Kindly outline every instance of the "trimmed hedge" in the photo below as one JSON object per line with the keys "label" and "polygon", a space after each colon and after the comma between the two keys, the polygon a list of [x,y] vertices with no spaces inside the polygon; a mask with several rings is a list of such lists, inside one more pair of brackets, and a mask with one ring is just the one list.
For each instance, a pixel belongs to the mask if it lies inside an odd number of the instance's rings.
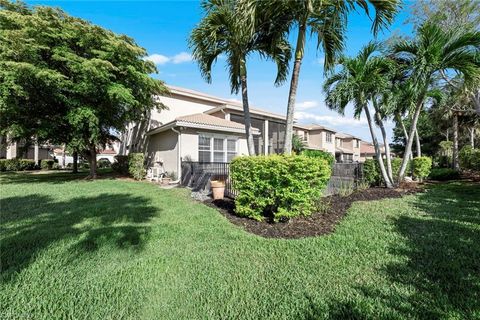
{"label": "trimmed hedge", "polygon": [[30,159],[0,159],[0,171],[17,171],[34,170],[35,168],[35,161]]}
{"label": "trimmed hedge", "polygon": [[42,170],[50,170],[52,169],[55,162],[54,160],[50,159],[42,159],[40,163],[40,166]]}
{"label": "trimmed hedge", "polygon": [[335,158],[331,153],[319,150],[314,150],[306,149],[308,150],[303,150],[301,154],[307,156],[307,157],[318,158],[326,160],[329,165],[331,166],[334,164],[335,160]]}
{"label": "trimmed hedge", "polygon": [[130,153],[128,156],[128,171],[129,173],[134,179],[139,180],[143,179],[145,176],[146,170],[145,172],[144,164],[145,158],[143,153]]}
{"label": "trimmed hedge", "polygon": [[417,157],[413,159],[413,164],[412,162],[413,170],[413,175],[421,181],[425,178],[429,176],[432,166],[432,159],[429,157],[424,157]]}
{"label": "trimmed hedge", "polygon": [[331,168],[326,160],[304,156],[268,155],[270,156],[244,156],[233,159],[230,168],[233,185],[238,194],[235,199],[236,208],[235,210],[238,215],[260,220],[267,219],[275,221],[284,220],[301,215],[308,216],[316,209],[316,204],[327,184],[331,174]]}
{"label": "trimmed hedge", "polygon": [[443,181],[459,179],[460,175],[459,171],[449,168],[435,168],[431,170],[429,177],[429,179],[439,181]]}
{"label": "trimmed hedge", "polygon": [[113,171],[117,173],[125,175],[129,173],[128,166],[128,156],[122,155],[118,155],[114,157],[115,161],[111,166]]}

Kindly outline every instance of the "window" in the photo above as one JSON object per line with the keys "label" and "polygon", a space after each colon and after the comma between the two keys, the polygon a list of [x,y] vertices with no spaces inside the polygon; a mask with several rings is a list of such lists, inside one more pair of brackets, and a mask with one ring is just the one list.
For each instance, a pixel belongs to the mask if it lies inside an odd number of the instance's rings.
{"label": "window", "polygon": [[236,140],[232,139],[227,139],[227,162],[229,162],[235,157],[237,153],[236,152]]}
{"label": "window", "polygon": [[326,134],[326,142],[331,143],[332,143],[332,134],[328,132]]}
{"label": "window", "polygon": [[203,136],[199,136],[199,162],[211,162],[211,138],[209,137]]}
{"label": "window", "polygon": [[355,139],[355,148],[359,148],[359,140],[357,139]]}
{"label": "window", "polygon": [[216,162],[224,162],[224,154],[225,156],[224,149],[224,139],[220,138],[214,138],[213,143],[214,141],[214,149],[213,147],[214,152],[213,161]]}
{"label": "window", "polygon": [[203,135],[199,135],[199,143],[198,147],[199,153],[199,162],[230,162],[237,154],[237,139],[218,136],[213,136],[211,137]]}

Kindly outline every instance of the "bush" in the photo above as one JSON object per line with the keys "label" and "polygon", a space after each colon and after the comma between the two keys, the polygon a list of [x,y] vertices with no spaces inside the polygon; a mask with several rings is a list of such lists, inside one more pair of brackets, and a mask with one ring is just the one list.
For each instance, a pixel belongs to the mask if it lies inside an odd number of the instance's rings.
{"label": "bush", "polygon": [[425,178],[429,176],[431,170],[432,164],[432,159],[429,157],[424,157],[418,157],[413,159],[413,175],[421,181]]}
{"label": "bush", "polygon": [[139,180],[143,179],[145,176],[144,159],[145,161],[144,154],[142,153],[130,153],[128,156],[128,171],[129,173],[134,179]]}
{"label": "bush", "polygon": [[129,173],[128,158],[128,156],[122,155],[118,155],[114,157],[115,161],[111,166],[114,172],[125,175]]}
{"label": "bush", "polygon": [[60,165],[56,162],[52,165],[52,169],[55,170],[59,170],[60,169]]}
{"label": "bush", "polygon": [[110,168],[112,166],[109,160],[105,159],[100,159],[97,163],[97,167],[100,168]]}
{"label": "bush", "polygon": [[363,181],[367,182],[370,186],[372,186],[379,185],[381,181],[381,177],[379,168],[378,163],[376,160],[371,159],[367,159],[363,164]]}
{"label": "bush", "polygon": [[241,157],[235,158],[231,164],[231,178],[238,195],[235,200],[237,214],[259,220],[266,218],[275,221],[283,220],[300,215],[309,215],[316,209],[316,203],[326,186],[331,174],[331,168],[326,160],[302,155],[298,156],[270,155],[271,156]]}
{"label": "bush", "polygon": [[318,158],[326,160],[329,165],[332,166],[334,163],[335,159],[333,155],[331,153],[319,150],[312,150],[306,149],[308,150],[303,150],[301,154],[307,156],[307,157]]}
{"label": "bush", "polygon": [[15,171],[34,170],[35,168],[35,161],[30,159],[0,159],[0,171]]}
{"label": "bush", "polygon": [[463,168],[467,169],[480,170],[480,149],[473,149],[470,145],[466,145],[460,150],[459,155],[460,166]]}
{"label": "bush", "polygon": [[431,170],[429,177],[432,180],[443,181],[459,179],[460,175],[459,171],[449,168],[435,168]]}
{"label": "bush", "polygon": [[52,169],[55,162],[51,159],[42,159],[40,163],[40,166],[42,170],[50,170]]}

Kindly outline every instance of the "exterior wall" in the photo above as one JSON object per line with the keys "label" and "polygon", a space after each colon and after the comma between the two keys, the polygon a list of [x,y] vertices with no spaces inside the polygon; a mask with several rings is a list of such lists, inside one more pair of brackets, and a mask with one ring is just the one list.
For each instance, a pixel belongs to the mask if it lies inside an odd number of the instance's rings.
{"label": "exterior wall", "polygon": [[331,153],[335,156],[335,134],[332,132],[330,132],[332,136],[332,140],[331,142],[327,142],[326,137],[327,131],[321,130],[312,130],[309,134],[309,145],[315,148],[321,149]]}
{"label": "exterior wall", "polygon": [[155,165],[159,165],[160,161],[163,161],[163,166],[166,172],[174,172],[178,173],[177,149],[178,145],[178,134],[170,130],[162,132],[149,136],[147,150],[146,154],[147,164],[147,168]]}

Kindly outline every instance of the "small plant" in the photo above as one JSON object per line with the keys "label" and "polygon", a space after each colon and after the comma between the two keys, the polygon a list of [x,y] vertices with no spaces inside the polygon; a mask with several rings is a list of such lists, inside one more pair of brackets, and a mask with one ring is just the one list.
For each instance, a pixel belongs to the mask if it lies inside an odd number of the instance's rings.
{"label": "small plant", "polygon": [[53,166],[55,162],[54,160],[50,159],[44,159],[40,161],[40,166],[42,170],[52,170]]}
{"label": "small plant", "polygon": [[52,169],[53,170],[59,170],[60,169],[60,165],[59,164],[55,162],[54,164],[53,162]]}
{"label": "small plant", "polygon": [[431,170],[432,164],[432,159],[429,157],[418,157],[413,159],[413,164],[412,162],[413,169],[413,173],[414,177],[421,181],[429,175]]}
{"label": "small plant", "polygon": [[316,203],[316,211],[322,214],[327,214],[329,211],[331,207],[331,202],[330,198],[326,197],[321,197],[323,198],[319,198]]}
{"label": "small plant", "polygon": [[362,180],[360,181],[358,181],[356,185],[356,189],[362,191],[367,189],[370,188],[370,183],[368,181]]}
{"label": "small plant", "polygon": [[340,184],[340,185],[337,190],[337,194],[341,196],[342,197],[346,197],[352,194],[355,190],[355,186],[354,182],[348,181],[342,181]]}
{"label": "small plant", "polygon": [[143,179],[145,177],[144,158],[144,154],[142,153],[130,153],[128,156],[128,171],[129,173],[134,179],[139,180]]}
{"label": "small plant", "polygon": [[129,173],[128,156],[122,155],[118,155],[114,157],[115,161],[111,166],[114,172],[124,175],[125,175]]}
{"label": "small plant", "polygon": [[166,177],[170,178],[172,181],[176,181],[178,178],[178,176],[176,172],[172,171],[173,172],[167,172],[165,173]]}

